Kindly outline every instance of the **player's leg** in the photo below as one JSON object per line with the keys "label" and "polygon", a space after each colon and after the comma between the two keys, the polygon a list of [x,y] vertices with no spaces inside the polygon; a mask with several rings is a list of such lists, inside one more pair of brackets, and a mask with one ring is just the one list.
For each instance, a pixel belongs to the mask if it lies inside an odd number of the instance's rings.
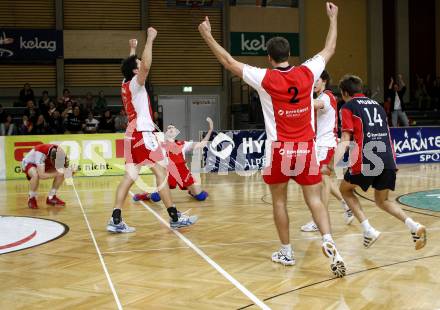
{"label": "player's leg", "polygon": [[340,187],[340,191],[345,201],[350,209],[361,224],[363,231],[363,243],[364,247],[368,248],[379,238],[380,234],[374,227],[370,225],[369,221],[364,212],[361,205],[359,200],[354,192],[357,186],[356,184],[352,184],[345,180],[342,180]]}
{"label": "player's leg", "polygon": [[350,225],[353,221],[354,220],[354,216],[351,210],[348,206],[343,197],[334,179],[330,179],[329,181],[330,185],[330,191],[331,195],[337,199],[340,203],[340,205],[343,210],[343,215],[345,224]]}
{"label": "player's leg", "polygon": [[65,178],[64,177],[64,173],[57,172],[57,174],[53,181],[51,190],[49,192],[46,201],[47,204],[52,205],[64,206],[65,202],[57,197],[56,194],[58,190],[63,183]]}
{"label": "player's leg", "polygon": [[383,190],[375,190],[375,202],[381,209],[395,217],[406,224],[410,230],[413,240],[415,244],[415,249],[418,250],[422,248],[426,245],[426,230],[425,226],[421,225],[420,223],[416,222],[411,218],[407,216],[400,206],[396,202],[389,200],[389,189]]}
{"label": "player's leg", "polygon": [[272,197],[273,209],[273,214],[275,225],[277,229],[278,235],[281,242],[281,247],[279,251],[272,254],[272,261],[280,263],[284,265],[294,265],[295,263],[294,255],[292,247],[290,243],[289,230],[289,217],[287,211],[287,192],[288,182],[284,182],[286,183],[272,184],[269,185]]}
{"label": "player's leg", "polygon": [[25,172],[29,181],[29,190],[28,207],[32,209],[37,209],[38,207],[36,198],[39,185],[39,178],[37,170],[35,166],[31,166],[33,167],[27,167],[25,168]]}
{"label": "player's leg", "polygon": [[312,214],[313,219],[317,224],[322,236],[323,241],[322,246],[323,253],[330,258],[331,262],[330,266],[332,271],[336,276],[341,277],[345,276],[346,272],[345,264],[337,249],[331,234],[331,229],[328,209],[325,207],[320,198],[321,185],[319,184],[305,185],[301,185],[302,187],[304,199]]}
{"label": "player's leg", "polygon": [[189,226],[193,224],[198,220],[197,216],[188,216],[178,212],[176,207],[173,202],[170,189],[168,185],[167,178],[167,173],[166,168],[159,164],[156,164],[150,167],[156,178],[156,182],[159,194],[165,206],[170,217],[170,224],[171,228],[180,228]]}
{"label": "player's leg", "polygon": [[122,210],[121,210],[130,189],[133,184],[139,176],[140,166],[133,163],[127,163],[126,166],[126,170],[125,174],[123,178],[120,182],[118,186],[116,191],[115,202],[114,208],[112,212],[112,216],[107,226],[107,230],[110,232],[119,233],[127,233],[134,232],[135,228],[128,226],[122,219]]}

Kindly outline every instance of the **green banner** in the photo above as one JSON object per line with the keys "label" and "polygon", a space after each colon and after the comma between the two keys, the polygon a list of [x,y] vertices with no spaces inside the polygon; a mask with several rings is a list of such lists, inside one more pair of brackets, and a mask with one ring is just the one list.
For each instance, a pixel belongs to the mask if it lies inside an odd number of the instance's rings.
{"label": "green banner", "polygon": [[291,49],[290,54],[295,57],[299,56],[299,33],[290,33],[246,32],[230,32],[231,50],[231,55],[236,56],[266,56],[267,54],[266,45],[268,40],[274,37],[279,36],[286,38],[288,40]]}

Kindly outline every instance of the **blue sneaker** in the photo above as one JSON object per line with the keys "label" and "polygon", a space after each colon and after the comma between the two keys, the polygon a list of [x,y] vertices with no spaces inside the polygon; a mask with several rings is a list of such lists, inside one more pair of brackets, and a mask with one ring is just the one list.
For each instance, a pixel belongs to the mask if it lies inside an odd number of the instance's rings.
{"label": "blue sneaker", "polygon": [[129,227],[126,223],[122,221],[118,224],[114,224],[113,219],[114,218],[111,218],[108,223],[107,226],[107,230],[108,232],[117,233],[131,233],[136,231],[137,230],[133,227]]}
{"label": "blue sneaker", "polygon": [[174,223],[172,219],[170,219],[170,227],[173,229],[177,229],[190,226],[196,223],[198,219],[199,218],[195,215],[189,216],[183,213],[180,213],[178,210],[178,220],[175,222]]}

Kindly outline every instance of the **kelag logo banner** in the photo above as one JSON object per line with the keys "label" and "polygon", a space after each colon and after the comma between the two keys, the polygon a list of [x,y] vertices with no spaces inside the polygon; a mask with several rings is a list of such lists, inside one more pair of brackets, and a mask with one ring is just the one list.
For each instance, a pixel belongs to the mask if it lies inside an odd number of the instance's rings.
{"label": "kelag logo banner", "polygon": [[427,163],[440,162],[440,127],[408,127],[406,128],[390,128],[391,136],[393,140],[396,153],[397,163],[399,164],[414,163]]}
{"label": "kelag logo banner", "polygon": [[299,33],[277,33],[255,32],[231,32],[230,36],[231,44],[231,54],[234,56],[267,56],[267,51],[266,47],[267,41],[271,39],[272,37],[281,36],[287,39],[289,42],[291,50],[290,52],[291,56],[295,57],[299,56]]}
{"label": "kelag logo banner", "polygon": [[[31,136],[10,136],[4,137],[4,153],[1,149],[1,156],[4,156],[6,167],[6,179],[22,179],[26,177],[22,170],[21,161],[26,154],[36,145],[44,143],[52,143],[61,145],[69,157],[71,164],[77,165],[79,169],[76,175],[81,176],[120,175],[125,174],[124,143],[124,134],[86,134],[82,135],[65,135]],[[149,169],[143,168],[141,173],[147,173]]]}
{"label": "kelag logo banner", "polygon": [[6,62],[9,60],[52,60],[63,56],[63,35],[62,31],[52,30],[33,30],[11,29],[0,28],[0,62]]}

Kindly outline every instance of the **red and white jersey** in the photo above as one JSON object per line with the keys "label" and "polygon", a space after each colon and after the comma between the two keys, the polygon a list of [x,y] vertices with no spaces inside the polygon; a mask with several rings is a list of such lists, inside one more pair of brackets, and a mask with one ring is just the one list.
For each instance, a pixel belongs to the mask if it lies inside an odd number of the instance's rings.
{"label": "red and white jersey", "polygon": [[317,109],[317,122],[316,145],[319,146],[328,147],[332,148],[337,146],[337,103],[335,98],[330,91],[324,91],[319,95],[317,99],[323,101],[324,105],[322,109]]}
{"label": "red and white jersey", "polygon": [[164,147],[170,160],[176,164],[179,164],[186,163],[186,158],[185,154],[189,151],[194,144],[194,142],[182,141],[177,140],[175,141],[165,141],[163,144]]}
{"label": "red and white jersey", "polygon": [[57,145],[51,144],[39,144],[41,145],[36,145],[30,152],[26,154],[22,161],[22,166],[25,167],[29,164],[40,165],[52,166],[52,164],[50,160],[50,152],[53,148],[57,148]]}
{"label": "red and white jersey", "polygon": [[262,69],[245,65],[243,71],[243,79],[259,93],[263,111],[267,136],[269,141],[296,142],[304,142],[312,140],[315,136],[314,119],[313,94],[313,87],[315,82],[320,76],[325,67],[325,59],[319,54],[297,67],[293,67],[269,69]]}
{"label": "red and white jersey", "polygon": [[123,103],[126,111],[129,124],[135,124],[135,126],[131,127],[140,132],[143,132],[147,131],[151,132],[155,131],[153,119],[152,109],[149,97],[146,89],[144,85],[140,85],[137,81],[137,75],[135,75],[131,81],[125,81],[122,83],[121,94]]}

